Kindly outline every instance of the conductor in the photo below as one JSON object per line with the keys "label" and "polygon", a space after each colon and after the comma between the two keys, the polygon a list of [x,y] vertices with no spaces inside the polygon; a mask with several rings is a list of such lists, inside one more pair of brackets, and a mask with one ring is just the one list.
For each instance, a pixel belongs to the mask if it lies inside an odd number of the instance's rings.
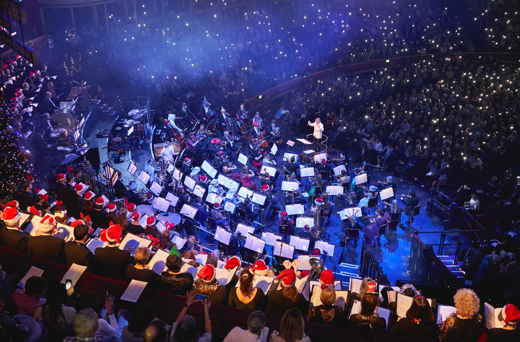
{"label": "conductor", "polygon": [[316,118],[314,123],[309,122],[308,120],[308,125],[314,127],[314,131],[313,134],[314,140],[313,149],[317,152],[321,150],[322,132],[324,131],[324,127],[322,123],[321,122],[320,118]]}

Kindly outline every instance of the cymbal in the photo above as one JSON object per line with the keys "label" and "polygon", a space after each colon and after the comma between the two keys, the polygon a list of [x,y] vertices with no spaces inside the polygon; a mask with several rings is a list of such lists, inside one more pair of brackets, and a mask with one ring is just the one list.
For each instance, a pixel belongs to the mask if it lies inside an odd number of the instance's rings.
{"label": "cymbal", "polygon": [[133,109],[128,112],[128,116],[133,116],[138,114],[139,112],[139,110],[137,109]]}

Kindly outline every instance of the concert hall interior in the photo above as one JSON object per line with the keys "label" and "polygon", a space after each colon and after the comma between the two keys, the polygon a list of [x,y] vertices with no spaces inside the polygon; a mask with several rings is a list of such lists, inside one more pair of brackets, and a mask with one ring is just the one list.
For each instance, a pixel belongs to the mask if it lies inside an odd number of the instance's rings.
{"label": "concert hall interior", "polygon": [[0,341],[202,341],[388,341],[437,340],[453,342],[520,341],[520,265],[520,140],[517,133],[520,123],[520,2],[511,0],[266,0],[0,0],[0,80]]}

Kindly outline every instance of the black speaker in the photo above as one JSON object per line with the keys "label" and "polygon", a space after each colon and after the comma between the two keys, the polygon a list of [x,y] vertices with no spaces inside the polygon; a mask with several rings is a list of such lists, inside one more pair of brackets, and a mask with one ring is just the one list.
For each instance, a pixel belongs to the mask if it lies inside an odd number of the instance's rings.
{"label": "black speaker", "polygon": [[85,155],[86,160],[88,160],[93,167],[96,172],[99,173],[100,161],[100,157],[99,150],[96,146],[96,148],[89,148]]}
{"label": "black speaker", "polygon": [[354,150],[350,150],[347,154],[348,160],[351,162],[357,162],[359,161],[361,156],[360,153]]}

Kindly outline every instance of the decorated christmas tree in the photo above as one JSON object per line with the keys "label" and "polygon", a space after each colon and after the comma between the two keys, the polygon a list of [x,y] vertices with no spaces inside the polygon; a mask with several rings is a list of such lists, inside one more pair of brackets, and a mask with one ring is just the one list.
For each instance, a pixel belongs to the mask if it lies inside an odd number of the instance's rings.
{"label": "decorated christmas tree", "polygon": [[0,110],[0,193],[5,194],[12,193],[15,191],[28,180],[30,180],[31,165],[29,163],[31,152],[20,145],[22,135],[13,126],[15,118],[4,103],[3,98],[0,98],[1,103]]}

